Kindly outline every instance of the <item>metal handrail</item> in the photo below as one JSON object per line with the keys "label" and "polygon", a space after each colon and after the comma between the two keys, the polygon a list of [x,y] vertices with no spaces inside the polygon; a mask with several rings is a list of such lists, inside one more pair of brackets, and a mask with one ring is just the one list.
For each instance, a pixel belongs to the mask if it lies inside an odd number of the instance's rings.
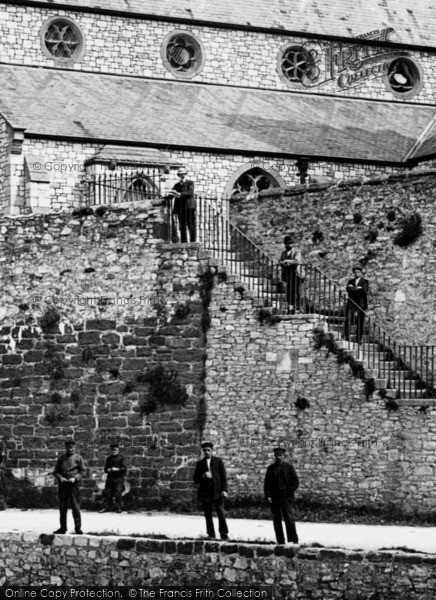
{"label": "metal handrail", "polygon": [[[354,327],[359,338],[359,317],[366,323],[365,330],[369,339],[359,344],[345,340],[344,347],[354,354],[357,359],[367,364],[382,387],[394,387],[400,394],[415,397],[436,396],[434,376],[435,345],[414,345],[400,344],[372,317],[364,311],[319,267],[305,263],[299,265],[301,277],[297,276],[294,268],[294,287],[299,287],[304,277],[303,290],[288,298],[293,283],[285,282],[285,294],[273,289],[274,285],[283,283],[282,266],[266,252],[254,243],[219,210],[215,209],[212,203],[217,200],[197,196],[197,228],[199,239],[207,250],[211,250],[217,258],[221,259],[233,274],[239,276],[243,284],[247,284],[258,296],[260,308],[268,308],[272,313],[281,314],[285,313],[288,300],[292,299],[298,311],[316,313],[324,325],[342,327],[341,322],[344,318],[343,338]],[[357,322],[350,324],[350,313]],[[271,284],[265,284],[265,273]],[[287,299],[283,303],[283,294]]]}

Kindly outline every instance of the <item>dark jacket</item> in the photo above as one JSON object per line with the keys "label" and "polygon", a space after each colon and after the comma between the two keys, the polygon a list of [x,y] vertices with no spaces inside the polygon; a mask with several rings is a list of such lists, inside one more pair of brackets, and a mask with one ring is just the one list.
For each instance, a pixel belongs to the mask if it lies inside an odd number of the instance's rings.
{"label": "dark jacket", "polygon": [[175,198],[174,203],[174,211],[179,212],[186,208],[195,209],[196,207],[194,193],[194,182],[190,180],[185,179],[182,183],[182,181],[177,182],[173,187],[173,190],[177,191],[180,195],[180,198]]}
{"label": "dark jacket", "polygon": [[357,305],[364,310],[367,310],[368,306],[367,297],[368,296],[369,284],[368,280],[365,279],[361,276],[358,281],[354,278],[349,280],[346,287],[346,290],[350,299]]}
{"label": "dark jacket", "polygon": [[[118,479],[124,479],[126,474],[127,470],[123,457],[119,455],[109,455],[106,460],[104,470],[107,475],[107,479],[113,480]],[[113,467],[119,468],[121,470],[113,472],[108,470]]]}
{"label": "dark jacket", "polygon": [[299,480],[295,470],[292,464],[284,462],[281,465],[274,463],[267,468],[264,485],[264,491],[266,499],[270,497],[274,501],[278,501],[282,499],[293,500],[294,493],[299,486]]}
{"label": "dark jacket", "polygon": [[59,478],[62,477],[66,479],[74,478],[76,483],[81,481],[82,477],[85,472],[85,468],[83,458],[78,454],[75,453],[71,455],[65,454],[59,457],[54,470],[54,474],[59,483],[62,484]]}
{"label": "dark jacket", "polygon": [[209,500],[212,495],[214,500],[220,499],[223,491],[227,492],[227,481],[226,472],[223,461],[218,457],[212,456],[210,467],[212,479],[203,478],[202,475],[207,472],[207,462],[205,458],[197,462],[193,478],[195,483],[199,484],[198,493],[198,497],[200,501]]}
{"label": "dark jacket", "polygon": [[[281,271],[281,277],[283,281],[287,281],[291,273],[294,272],[301,280],[303,275],[301,265],[291,265],[287,266],[282,264]],[[279,260],[279,264],[286,260],[295,260],[299,263],[303,262],[302,261],[302,256],[300,250],[296,248],[292,247],[289,254],[285,249],[281,254]]]}

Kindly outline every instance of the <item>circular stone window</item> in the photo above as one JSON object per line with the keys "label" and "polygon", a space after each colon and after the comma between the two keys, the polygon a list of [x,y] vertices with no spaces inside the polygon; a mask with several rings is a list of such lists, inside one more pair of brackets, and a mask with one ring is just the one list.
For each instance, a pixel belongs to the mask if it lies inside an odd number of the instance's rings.
{"label": "circular stone window", "polygon": [[423,76],[421,67],[415,60],[409,57],[400,57],[391,61],[388,68],[387,73],[384,77],[385,86],[395,97],[403,99],[409,99],[415,96],[422,90],[423,84]]}
{"label": "circular stone window", "polygon": [[56,61],[58,63],[65,64],[78,62],[82,60],[84,52],[84,44],[82,32],[76,23],[70,19],[63,17],[61,18],[55,17],[46,22],[43,26],[40,32],[41,44],[42,50],[46,57]]}
{"label": "circular stone window", "polygon": [[277,69],[280,76],[286,83],[293,82],[305,85],[309,85],[319,77],[319,69],[315,64],[314,56],[309,50],[301,46],[291,46],[287,45],[279,52],[278,64]]}
{"label": "circular stone window", "polygon": [[161,51],[162,60],[165,66],[174,76],[182,78],[190,78],[197,74],[202,68],[204,60],[204,54],[201,43],[198,39],[191,34],[184,31],[178,31],[168,34],[164,40]]}

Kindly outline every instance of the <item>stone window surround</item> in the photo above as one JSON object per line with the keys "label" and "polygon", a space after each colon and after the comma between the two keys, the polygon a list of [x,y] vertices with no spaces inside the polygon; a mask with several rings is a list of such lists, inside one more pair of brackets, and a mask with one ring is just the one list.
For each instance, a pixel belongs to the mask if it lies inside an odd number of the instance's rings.
{"label": "stone window surround", "polygon": [[[161,55],[162,61],[166,69],[175,77],[179,79],[190,79],[199,73],[200,73],[203,68],[205,60],[205,53],[203,45],[200,39],[190,30],[177,29],[172,31],[166,35],[162,43],[161,50]],[[191,38],[198,52],[198,60],[196,65],[190,71],[177,71],[170,63],[167,57],[167,47],[171,40],[178,36],[183,36]]]}
{"label": "stone window surround", "polygon": [[[56,15],[45,21],[42,26],[39,33],[42,52],[47,58],[54,61],[56,66],[68,66],[82,62],[85,52],[85,37],[82,28],[71,18],[64,16]],[[69,58],[60,58],[53,55],[48,49],[45,42],[45,36],[50,26],[57,21],[62,21],[68,23],[75,31],[79,38],[79,45],[73,56]]]}
{"label": "stone window surround", "polygon": [[398,60],[403,60],[412,63],[412,70],[415,70],[415,74],[416,76],[413,88],[409,91],[404,92],[400,92],[393,89],[389,81],[389,72],[383,76],[383,81],[386,88],[394,97],[399,99],[408,100],[414,97],[420,93],[423,87],[424,83],[424,79],[423,70],[421,66],[417,60],[408,55],[404,55],[397,58],[392,61],[392,63]]}

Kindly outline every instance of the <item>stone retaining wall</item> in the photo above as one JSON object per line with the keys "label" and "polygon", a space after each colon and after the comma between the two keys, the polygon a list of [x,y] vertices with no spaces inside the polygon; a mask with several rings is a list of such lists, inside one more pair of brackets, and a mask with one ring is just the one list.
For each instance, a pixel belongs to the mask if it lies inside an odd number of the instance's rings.
{"label": "stone retaining wall", "polygon": [[[89,499],[101,477],[109,442],[119,439],[129,468],[128,478],[140,503],[152,503],[157,499],[171,498],[190,502],[192,495],[192,462],[197,459],[199,434],[198,411],[203,409],[204,345],[201,327],[202,308],[199,296],[199,244],[165,246],[162,209],[148,205],[110,210],[103,215],[73,216],[67,213],[4,219],[0,225],[0,262],[2,273],[0,324],[0,435],[5,452],[5,466],[20,480],[27,478],[39,488],[53,487],[51,473],[66,436],[74,436],[87,465],[84,487],[85,497]],[[186,406],[158,403],[156,410],[149,412],[140,409],[150,397],[150,384],[137,379],[159,365],[189,394]],[[50,310],[59,320],[48,326],[42,325]]]}
{"label": "stone retaining wall", "polygon": [[[436,237],[435,185],[436,174],[435,170],[379,178],[344,182],[336,186],[326,185],[301,186],[287,191],[284,196],[262,194],[258,199],[238,200],[231,204],[231,220],[253,240],[272,256],[277,258],[283,249],[283,235],[291,232],[307,263],[316,264],[345,290],[346,281],[352,276],[351,269],[356,264],[363,265],[370,283],[369,311],[398,342],[405,344],[436,344],[436,315],[434,301],[436,293],[436,281],[434,274],[436,263],[434,248]],[[392,244],[402,217],[414,211],[421,213],[424,233],[414,244],[406,248]]]}
{"label": "stone retaining wall", "polygon": [[106,586],[113,590],[120,586],[145,587],[171,585],[183,590],[185,586],[230,588],[236,584],[244,585],[252,589],[259,585],[272,585],[274,597],[284,597],[297,600],[310,598],[324,600],[371,598],[419,600],[433,600],[436,588],[436,558],[432,555],[392,551],[368,552],[318,548],[302,548],[240,543],[218,543],[206,541],[187,541],[86,536],[61,536],[30,534],[2,534],[0,536],[0,585],[6,588],[12,585],[27,586]]}
{"label": "stone retaining wall", "polygon": [[[205,435],[217,444],[216,451],[224,460],[229,472],[231,496],[262,496],[266,467],[273,461],[272,448],[278,444],[286,447],[301,479],[300,495],[321,501],[372,506],[394,505],[405,510],[430,511],[436,507],[434,453],[436,446],[436,409],[420,410],[420,406],[402,406],[398,412],[390,412],[377,394],[366,400],[363,380],[354,377],[348,364],[338,364],[336,357],[314,347],[314,329],[318,325],[316,316],[306,315],[287,317],[277,324],[260,323],[251,301],[245,292],[235,292],[225,283],[216,286],[211,307],[211,327],[207,333],[206,392],[207,419]],[[308,400],[310,407],[303,409],[296,404],[299,398]]]}

